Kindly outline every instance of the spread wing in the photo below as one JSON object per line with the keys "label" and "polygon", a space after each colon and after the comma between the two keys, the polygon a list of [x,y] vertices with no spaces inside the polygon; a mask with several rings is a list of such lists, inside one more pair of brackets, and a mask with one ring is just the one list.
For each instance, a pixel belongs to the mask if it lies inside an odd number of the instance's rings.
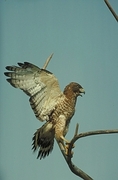
{"label": "spread wing", "polygon": [[57,102],[57,99],[62,95],[61,90],[60,90],[58,81],[54,75],[50,72],[46,70],[40,68],[30,63],[26,62],[23,63],[18,63],[19,67],[17,66],[8,66],[5,68],[11,72],[5,72],[5,75],[9,77],[7,80],[12,86],[16,88],[20,88],[22,90],[29,96],[30,96],[30,101],[29,99],[32,108],[37,118],[42,121],[47,120],[49,120],[49,116],[54,109]]}

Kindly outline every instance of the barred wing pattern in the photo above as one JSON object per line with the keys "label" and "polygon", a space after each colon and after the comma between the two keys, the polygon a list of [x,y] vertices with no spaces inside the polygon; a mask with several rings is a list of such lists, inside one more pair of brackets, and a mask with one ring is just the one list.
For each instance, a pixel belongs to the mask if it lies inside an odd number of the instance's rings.
{"label": "barred wing pattern", "polygon": [[23,63],[18,63],[19,67],[17,66],[8,66],[5,68],[11,72],[5,72],[5,75],[9,77],[7,80],[12,86],[16,88],[20,88],[22,90],[29,96],[30,96],[30,101],[29,99],[32,108],[36,116],[40,121],[49,120],[49,116],[54,109],[57,102],[57,100],[61,95],[62,97],[62,93],[60,89],[58,81],[54,75],[50,72],[46,70],[40,68],[30,63],[26,62]]}

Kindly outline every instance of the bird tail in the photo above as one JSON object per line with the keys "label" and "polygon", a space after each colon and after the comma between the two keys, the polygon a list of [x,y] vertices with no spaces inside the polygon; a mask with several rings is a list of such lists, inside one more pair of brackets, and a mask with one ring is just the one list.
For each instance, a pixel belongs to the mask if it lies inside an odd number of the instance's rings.
{"label": "bird tail", "polygon": [[44,158],[50,154],[53,149],[54,143],[54,129],[52,128],[52,124],[48,122],[47,121],[44,125],[35,132],[33,137],[32,139],[33,141],[32,146],[33,146],[32,148],[34,152],[39,148],[39,150],[38,154],[37,159],[40,158],[40,159]]}

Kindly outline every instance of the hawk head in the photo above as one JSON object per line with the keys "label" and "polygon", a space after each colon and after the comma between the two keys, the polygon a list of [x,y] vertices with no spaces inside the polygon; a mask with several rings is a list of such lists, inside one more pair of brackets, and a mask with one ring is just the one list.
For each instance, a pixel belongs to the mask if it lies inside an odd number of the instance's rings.
{"label": "hawk head", "polygon": [[71,82],[70,84],[66,86],[64,90],[64,94],[68,95],[67,94],[69,93],[70,95],[72,93],[75,97],[79,96],[83,96],[82,95],[83,92],[85,95],[85,91],[81,85],[75,82]]}
{"label": "hawk head", "polygon": [[71,83],[70,84],[72,88],[72,90],[76,96],[82,96],[81,92],[82,93],[86,94],[85,93],[85,91],[81,85],[77,83],[73,82]]}

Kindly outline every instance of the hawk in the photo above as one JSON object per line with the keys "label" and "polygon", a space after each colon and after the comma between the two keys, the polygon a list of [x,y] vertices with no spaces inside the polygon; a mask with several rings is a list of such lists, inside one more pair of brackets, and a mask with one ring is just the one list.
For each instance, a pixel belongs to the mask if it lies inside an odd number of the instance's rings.
{"label": "hawk", "polygon": [[63,92],[60,89],[58,81],[56,77],[50,72],[44,69],[42,69],[28,62],[23,62],[25,63],[18,63],[19,66],[8,66],[5,68],[9,71],[4,73],[7,77],[9,77],[7,80],[13,87],[18,88],[22,90],[30,97],[29,101],[37,119],[41,121],[45,121],[45,123],[34,133],[34,137],[32,138],[33,142],[32,144],[33,146],[32,148],[35,152],[38,148],[39,149],[37,158],[41,158],[40,159],[44,158],[49,155],[49,153],[53,150],[54,142],[54,138],[58,141],[56,142],[62,143],[63,147],[66,147],[65,143],[69,143],[69,142],[65,137],[68,131],[70,121],[75,112],[75,108],[76,102],[78,96],[82,96],[81,93],[85,93],[85,92],[81,85],[75,82],[72,82],[66,86]]}

